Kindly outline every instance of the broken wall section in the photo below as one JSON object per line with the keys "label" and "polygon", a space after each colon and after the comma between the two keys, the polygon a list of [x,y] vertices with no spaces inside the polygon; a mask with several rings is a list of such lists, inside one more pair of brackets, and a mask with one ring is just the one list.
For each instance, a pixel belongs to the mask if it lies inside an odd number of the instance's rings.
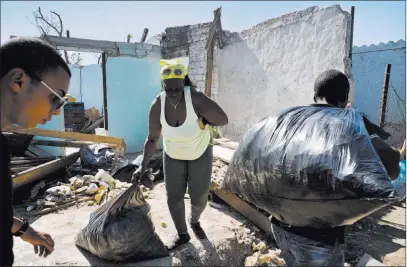
{"label": "broken wall section", "polygon": [[337,69],[351,77],[351,71],[349,62],[351,17],[348,12],[344,12],[339,6],[335,5],[327,8],[312,7],[276,18],[268,20],[238,34],[224,32],[225,47],[221,50],[217,49],[215,56],[215,64],[217,71],[218,87],[216,100],[229,116],[229,124],[223,127],[222,131],[225,136],[234,140],[241,140],[248,129],[265,117],[277,114],[286,108],[299,105],[307,105],[313,102],[313,84],[316,77],[322,72],[328,69]]}

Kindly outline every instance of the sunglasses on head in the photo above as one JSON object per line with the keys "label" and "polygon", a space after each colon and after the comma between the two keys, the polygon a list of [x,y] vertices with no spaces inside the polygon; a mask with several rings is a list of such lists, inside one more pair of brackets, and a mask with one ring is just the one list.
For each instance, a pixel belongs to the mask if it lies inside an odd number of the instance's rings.
{"label": "sunglasses on head", "polygon": [[57,99],[54,99],[52,102],[53,108],[56,110],[58,110],[62,108],[67,104],[68,104],[70,98],[67,96],[62,97],[57,93],[48,85],[43,81],[36,75],[33,75],[36,80],[37,80],[43,85],[57,97]]}
{"label": "sunglasses on head", "polygon": [[171,75],[173,73],[174,75],[181,76],[183,74],[183,70],[181,69],[173,69],[173,70],[168,68],[167,69],[163,69],[162,72],[163,75]]}

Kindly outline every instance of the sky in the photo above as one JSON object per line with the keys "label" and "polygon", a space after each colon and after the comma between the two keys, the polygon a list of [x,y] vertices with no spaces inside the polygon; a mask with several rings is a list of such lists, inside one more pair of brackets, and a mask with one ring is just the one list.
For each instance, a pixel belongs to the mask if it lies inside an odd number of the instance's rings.
{"label": "sky", "polygon": [[[71,37],[115,41],[126,41],[127,34],[133,34],[132,42],[139,42],[144,28],[149,28],[149,34],[147,39],[164,31],[166,27],[187,25],[213,21],[213,11],[222,5],[222,29],[234,32],[240,32],[266,20],[312,6],[325,7],[335,4],[339,4],[343,10],[350,12],[350,7],[355,6],[354,38],[353,43],[357,46],[375,44],[392,41],[405,40],[405,1],[299,1],[180,1],[176,2],[168,1],[133,1],[122,1],[118,2],[102,1],[1,1],[1,44],[9,39],[10,35],[25,36],[39,36],[39,32],[34,23],[33,12],[40,6],[43,14],[47,16],[51,10],[60,14],[63,20],[65,30],[69,30]],[[81,54],[83,60],[82,64],[93,64],[97,62],[98,54]]]}

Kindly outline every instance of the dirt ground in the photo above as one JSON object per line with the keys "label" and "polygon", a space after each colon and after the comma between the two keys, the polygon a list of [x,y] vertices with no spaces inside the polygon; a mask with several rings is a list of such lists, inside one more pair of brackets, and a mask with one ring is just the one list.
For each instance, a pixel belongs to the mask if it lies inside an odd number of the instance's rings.
{"label": "dirt ground", "polygon": [[[246,257],[253,255],[252,244],[257,244],[262,241],[268,245],[270,250],[278,250],[271,236],[267,236],[240,214],[228,206],[209,203],[201,219],[202,227],[207,231],[208,241],[198,241],[190,230],[192,239],[190,244],[185,245],[168,257],[143,262],[120,264],[130,266],[211,266],[215,265],[230,266],[243,266]],[[116,265],[116,263],[104,261],[75,246],[74,239],[88,216],[98,207],[82,205],[41,216],[33,217],[26,211],[24,206],[14,208],[16,215],[27,217],[36,229],[51,233],[56,244],[54,253],[45,259],[34,256],[33,247],[16,237],[14,246],[15,260],[14,266],[79,266]],[[385,208],[347,228],[346,237],[346,250],[345,261],[354,267],[365,252],[388,266],[405,266],[406,262],[405,251],[406,240],[405,225],[406,216],[405,203]],[[151,206],[151,215],[158,234],[165,243],[169,242],[176,232],[168,210],[164,182],[159,182],[150,194],[152,198],[146,200]],[[216,159],[214,163],[213,179],[221,180],[228,166]],[[187,194],[185,198],[186,210],[186,216],[190,215],[190,202]],[[168,225],[165,229],[160,225],[164,222]]]}
{"label": "dirt ground", "polygon": [[[207,231],[208,241],[200,241],[194,237],[191,229],[190,232],[192,239],[190,243],[182,247],[169,257],[137,263],[119,264],[130,266],[178,266],[185,265],[194,266],[211,265],[234,266],[242,266],[246,257],[253,254],[251,248],[252,242],[259,243],[262,239],[267,243],[274,244],[247,220],[236,212],[227,207],[214,208],[208,205],[202,216],[201,221],[202,227]],[[75,246],[74,239],[88,215],[98,207],[94,206],[90,207],[83,205],[78,207],[73,207],[54,213],[46,214],[41,217],[31,218],[23,208],[16,207],[16,215],[28,217],[36,229],[49,232],[53,237],[56,245],[54,253],[45,259],[35,256],[33,249],[30,245],[16,238],[14,247],[15,259],[14,266],[81,266],[116,265],[116,263],[104,261]],[[167,207],[164,183],[159,183],[152,192],[152,199],[147,199],[152,208],[151,212],[156,231],[165,244],[171,240],[176,232]],[[187,196],[185,200],[187,217],[190,213],[190,202]],[[162,222],[168,223],[166,229],[161,226]],[[271,247],[275,249],[275,245]]]}

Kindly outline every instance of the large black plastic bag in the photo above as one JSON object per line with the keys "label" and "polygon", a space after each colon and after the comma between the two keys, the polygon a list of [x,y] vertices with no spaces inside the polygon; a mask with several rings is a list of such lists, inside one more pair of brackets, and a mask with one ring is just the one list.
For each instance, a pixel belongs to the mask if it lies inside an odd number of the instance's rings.
{"label": "large black plastic bag", "polygon": [[76,245],[105,260],[124,261],[136,261],[167,256],[169,255],[168,251],[159,237],[154,231],[154,226],[150,218],[150,206],[145,200],[141,191],[138,186],[133,185],[116,198],[104,204],[91,214],[88,222],[77,235],[75,242]]}
{"label": "large black plastic bag", "polygon": [[353,109],[342,109],[323,106],[307,106],[291,108],[281,113],[277,118],[271,117],[265,118],[249,130],[239,145],[229,166],[222,188],[235,193],[268,212],[281,221],[294,226],[323,227],[332,227],[351,224],[386,205],[395,201],[394,189],[388,176],[370,141],[360,113]]}

